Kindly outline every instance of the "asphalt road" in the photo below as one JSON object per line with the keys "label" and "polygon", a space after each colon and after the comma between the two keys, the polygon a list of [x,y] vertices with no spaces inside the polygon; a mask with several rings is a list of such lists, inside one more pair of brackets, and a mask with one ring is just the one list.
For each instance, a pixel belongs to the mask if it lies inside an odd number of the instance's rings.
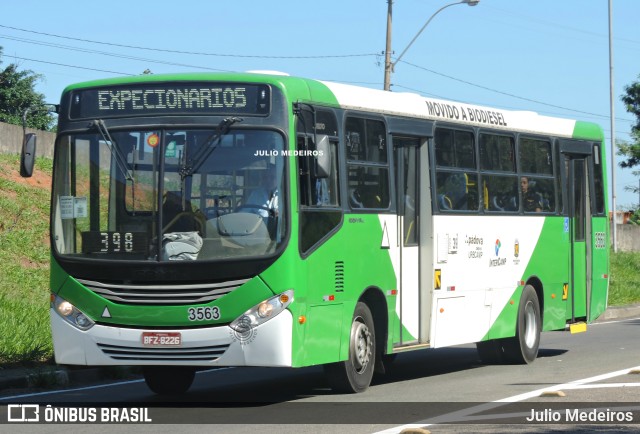
{"label": "asphalt road", "polygon": [[[543,332],[538,360],[531,365],[488,366],[480,364],[474,345],[399,354],[389,373],[376,378],[368,392],[355,395],[335,395],[327,386],[321,369],[317,367],[292,370],[255,368],[219,369],[198,373],[193,388],[180,399],[167,399],[153,395],[140,380],[33,394],[24,393],[0,399],[0,423],[7,420],[7,404],[29,403],[38,404],[42,413],[47,405],[97,409],[99,419],[103,407],[145,408],[155,424],[137,424],[136,432],[210,432],[255,433],[258,428],[262,432],[343,432],[356,433],[393,432],[420,427],[435,432],[638,432],[640,425],[640,318],[589,325],[587,333]],[[11,425],[11,432],[64,432],[70,426],[49,424],[31,425],[17,423]],[[71,431],[123,433],[131,431],[131,424],[73,426]],[[627,419],[630,411],[634,420],[619,424],[615,418]],[[603,424],[593,425],[590,418],[603,417]],[[179,428],[169,423],[185,423]]]}

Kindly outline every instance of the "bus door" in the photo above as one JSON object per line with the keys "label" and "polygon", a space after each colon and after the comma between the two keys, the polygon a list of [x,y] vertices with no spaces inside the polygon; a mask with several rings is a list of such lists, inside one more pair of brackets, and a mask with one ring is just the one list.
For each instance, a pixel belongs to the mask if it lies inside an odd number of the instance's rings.
{"label": "bus door", "polygon": [[397,276],[398,300],[397,312],[400,320],[398,333],[400,337],[398,344],[401,346],[422,343],[424,335],[421,331],[422,322],[420,312],[425,312],[420,307],[427,301],[428,297],[423,297],[420,290],[422,276],[419,264],[419,239],[421,228],[419,224],[420,208],[420,174],[419,162],[421,138],[393,137],[395,160],[397,212],[397,237],[399,276]]}
{"label": "bus door", "polygon": [[584,318],[588,321],[589,304],[591,296],[592,281],[591,258],[591,241],[592,237],[591,218],[591,195],[590,188],[593,176],[590,162],[592,151],[592,143],[577,141],[560,141],[560,148],[563,164],[563,176],[567,194],[567,202],[565,206],[565,230],[569,235],[569,277],[568,287],[563,294],[563,298],[568,299],[567,314],[573,324],[579,318]]}

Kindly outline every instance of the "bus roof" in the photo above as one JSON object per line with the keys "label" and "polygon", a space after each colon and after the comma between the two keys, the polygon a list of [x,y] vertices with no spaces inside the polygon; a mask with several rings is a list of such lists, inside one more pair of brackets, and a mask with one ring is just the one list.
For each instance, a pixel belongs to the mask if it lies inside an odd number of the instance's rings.
{"label": "bus roof", "polygon": [[393,92],[338,83],[290,76],[280,72],[256,71],[243,73],[199,73],[155,74],[113,78],[77,83],[66,87],[63,93],[77,89],[92,87],[161,82],[215,81],[238,82],[259,82],[275,85],[283,89],[290,97],[292,101],[301,101],[362,111],[374,112],[382,114],[441,121],[493,129],[524,132],[535,134],[580,138],[599,141],[604,138],[600,125],[563,118],[544,116],[532,111],[514,111],[424,97],[415,93]]}

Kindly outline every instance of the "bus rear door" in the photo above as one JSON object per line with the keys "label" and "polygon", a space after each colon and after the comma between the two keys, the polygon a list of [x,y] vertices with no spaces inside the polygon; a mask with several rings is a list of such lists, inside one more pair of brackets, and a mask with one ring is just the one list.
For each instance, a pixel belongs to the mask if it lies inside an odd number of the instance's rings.
{"label": "bus rear door", "polygon": [[567,201],[566,208],[568,212],[568,224],[570,248],[569,263],[569,275],[568,298],[570,302],[567,306],[567,317],[571,317],[571,323],[575,323],[578,319],[583,318],[588,321],[588,316],[592,285],[591,254],[592,237],[591,218],[591,195],[590,188],[593,176],[590,162],[593,146],[588,142],[572,140],[562,140],[560,144],[560,151],[563,156],[563,176],[567,194]]}
{"label": "bus rear door", "polygon": [[424,191],[430,191],[424,183],[430,181],[426,167],[428,163],[426,139],[415,137],[407,137],[393,136],[397,208],[397,236],[399,272],[397,286],[400,292],[397,309],[400,321],[399,340],[396,345],[401,347],[428,344],[432,295],[433,269],[429,255],[424,249],[431,244],[423,240],[430,230],[431,214],[430,201],[425,199]]}

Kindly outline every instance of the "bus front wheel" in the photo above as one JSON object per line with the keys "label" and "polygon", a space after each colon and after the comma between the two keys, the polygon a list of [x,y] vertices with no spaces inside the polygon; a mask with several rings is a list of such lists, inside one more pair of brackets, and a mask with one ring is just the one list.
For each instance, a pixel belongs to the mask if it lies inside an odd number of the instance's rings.
{"label": "bus front wheel", "polygon": [[523,291],[519,304],[516,328],[516,336],[505,339],[503,343],[504,355],[508,362],[530,364],[536,359],[538,352],[540,340],[541,326],[541,321],[540,304],[535,290],[531,285],[526,285]]}
{"label": "bus front wheel", "polygon": [[349,356],[346,361],[324,365],[326,375],[331,387],[334,391],[348,393],[359,393],[364,391],[369,387],[374,371],[376,352],[375,333],[372,313],[366,304],[358,302],[355,309],[351,326],[349,344]]}
{"label": "bus front wheel", "polygon": [[161,395],[176,395],[184,393],[189,389],[193,382],[195,375],[195,369],[191,367],[173,366],[144,366],[143,373],[146,384],[154,393]]}

